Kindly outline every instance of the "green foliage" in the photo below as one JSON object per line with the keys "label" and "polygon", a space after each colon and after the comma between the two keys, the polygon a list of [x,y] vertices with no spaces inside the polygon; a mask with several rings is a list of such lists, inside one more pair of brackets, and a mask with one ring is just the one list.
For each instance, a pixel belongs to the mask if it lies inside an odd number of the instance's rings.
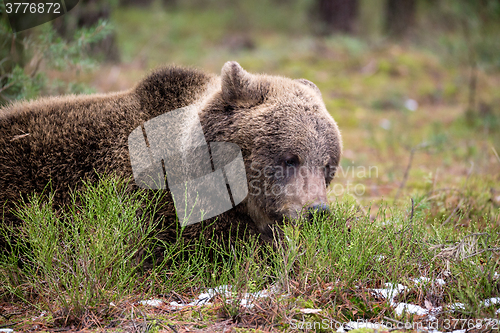
{"label": "green foliage", "polygon": [[[464,309],[440,314],[440,318],[493,318],[497,306],[483,307],[482,300],[499,296],[498,261],[500,206],[498,167],[500,160],[492,151],[499,152],[498,79],[494,70],[498,69],[498,16],[495,8],[481,7],[483,3],[494,4],[499,1],[421,1],[419,35],[408,45],[341,35],[319,38],[308,35],[306,13],[293,8],[306,8],[312,1],[299,0],[289,7],[278,1],[259,0],[254,6],[239,2],[190,0],[168,10],[158,10],[159,1],[151,9],[119,8],[112,14],[125,60],[150,60],[149,67],[172,62],[218,71],[225,60],[236,59],[250,72],[274,73],[295,78],[303,77],[314,81],[321,90],[327,107],[343,131],[345,154],[342,167],[377,166],[377,176],[363,178],[349,173],[336,179],[336,185],[354,178],[368,190],[355,200],[350,196],[340,197],[331,204],[332,216],[317,216],[311,221],[300,221],[276,231],[281,241],[271,246],[263,246],[255,239],[222,241],[215,235],[203,235],[189,242],[179,236],[176,242],[160,245],[154,237],[143,241],[143,246],[161,253],[151,269],[143,271],[133,255],[138,249],[121,247],[133,238],[123,236],[120,246],[102,241],[111,237],[109,230],[127,230],[133,213],[117,216],[116,211],[98,208],[101,199],[75,202],[64,210],[54,212],[46,202],[36,198],[22,208],[24,227],[38,223],[45,231],[20,234],[25,241],[11,244],[16,251],[0,259],[0,289],[5,300],[23,300],[44,310],[67,309],[77,316],[73,309],[94,309],[109,301],[149,295],[175,295],[190,301],[207,288],[230,284],[230,292],[212,300],[223,303],[208,320],[213,321],[222,315],[240,321],[248,313],[253,319],[261,310],[246,309],[236,300],[245,298],[245,293],[278,286],[278,294],[262,303],[263,321],[275,325],[292,318],[299,320],[324,317],[339,321],[396,316],[388,301],[372,296],[372,288],[383,288],[386,282],[403,283],[408,289],[395,301],[447,307],[456,302],[464,303]],[[83,45],[94,36],[92,30],[63,43],[47,24],[26,36],[20,34],[2,40],[3,72],[18,79],[2,94],[11,98],[27,98],[68,90],[43,72],[48,68],[84,70],[93,63],[79,54],[78,41]],[[466,124],[462,111],[468,97],[467,82],[471,60],[478,63],[478,112],[473,124]],[[101,279],[74,284],[85,276],[73,263],[70,270],[57,265],[62,254],[72,262],[79,258]],[[388,196],[390,203],[401,182],[412,148],[417,149],[399,199],[389,207],[380,198]],[[99,193],[107,193],[110,205],[122,206],[111,183],[105,183]],[[123,66],[126,83],[135,83],[144,72]],[[445,279],[444,286],[429,283],[416,286],[412,280],[421,276]],[[231,38],[247,35],[254,46],[245,49]],[[418,100],[418,109],[410,112],[404,105],[408,98]],[[319,316],[299,313],[298,308],[323,309]],[[86,246],[93,255],[83,254],[82,239],[96,241]],[[40,67],[32,77],[32,60],[41,58]],[[192,313],[198,323],[208,310],[202,309]],[[373,211],[361,212],[357,207],[373,202]],[[62,284],[56,285],[49,269],[58,274]],[[88,227],[73,228],[73,219],[82,224],[90,223]],[[26,51],[23,43],[31,40],[30,49],[38,52]],[[488,233],[471,242],[473,233]],[[184,310],[170,314],[178,321]],[[100,231],[95,221],[99,221],[108,229]],[[415,200],[414,210],[409,203],[410,194]],[[126,281],[139,289],[124,287]],[[111,255],[112,251],[123,253],[122,257]],[[364,15],[374,14],[371,6]]]}
{"label": "green foliage", "polygon": [[46,95],[70,93],[87,93],[92,91],[80,84],[62,85],[58,80],[50,79],[46,72],[51,69],[62,72],[71,70],[78,72],[96,67],[96,60],[87,55],[91,44],[101,40],[111,32],[111,27],[106,21],[100,21],[95,27],[78,29],[70,40],[65,40],[58,35],[50,22],[30,30],[17,33],[12,32],[4,12],[4,6],[3,1],[0,5],[0,12],[4,15],[0,20],[0,106],[10,101],[22,99],[31,99],[41,95]]}
{"label": "green foliage", "polygon": [[[432,37],[435,43],[433,47],[438,50],[447,52],[450,58],[461,64],[476,65],[489,69],[494,68],[500,68],[500,61],[498,55],[500,48],[498,41],[498,33],[500,18],[500,2],[496,0],[461,0],[459,1],[449,0],[443,1],[426,1],[423,12],[427,15],[422,17],[423,25],[431,24],[432,29],[440,29],[439,38]],[[426,39],[424,33],[429,32],[423,28],[421,38]]]}
{"label": "green foliage", "polygon": [[[52,194],[47,198],[40,195],[35,195],[21,205],[18,215],[23,222],[20,226],[1,225],[1,234],[6,240],[8,251],[1,254],[0,265],[2,292],[31,302],[33,294],[40,297],[44,305],[55,316],[77,318],[85,312],[109,308],[110,301],[116,301],[134,291],[141,284],[139,280],[143,262],[147,257],[147,251],[155,241],[156,224],[144,214],[139,216],[138,212],[146,198],[142,191],[131,194],[126,191],[127,184],[112,178],[104,178],[97,184],[84,184],[83,190],[72,194],[72,204],[58,211],[52,205]],[[156,202],[153,198],[146,206],[154,212]]]}
{"label": "green foliage", "polygon": [[[262,246],[254,237],[222,241],[215,235],[202,234],[197,241],[184,239],[180,229],[178,241],[161,245],[161,255],[158,250],[157,227],[146,210],[156,211],[159,197],[149,197],[143,192],[130,193],[126,190],[127,184],[115,178],[104,178],[97,184],[86,184],[81,191],[73,193],[71,205],[57,211],[51,205],[51,197],[35,196],[20,206],[19,215],[24,223],[17,228],[3,226],[3,233],[11,250],[0,257],[0,290],[5,298],[22,300],[42,310],[50,310],[54,319],[64,317],[80,323],[86,312],[98,313],[100,317],[110,311],[109,302],[117,303],[133,294],[173,294],[193,291],[197,294],[218,286],[222,314],[237,320],[248,311],[241,303],[249,300],[249,293],[265,289],[275,290],[272,301],[279,305],[274,315],[297,318],[296,308],[322,308],[326,317],[338,321],[376,318],[382,311],[391,311],[391,301],[377,298],[370,290],[383,287],[386,282],[406,284],[408,288],[396,301],[423,305],[424,299],[439,300],[437,305],[446,306],[461,301],[465,307],[456,314],[466,318],[481,318],[494,312],[495,308],[485,308],[481,301],[498,295],[499,286],[494,273],[498,271],[498,260],[491,249],[499,246],[498,225],[475,234],[458,233],[449,225],[428,219],[429,205],[425,196],[416,197],[415,207],[401,210],[384,206],[373,216],[358,211],[356,202],[346,196],[331,205],[332,215],[316,215],[309,221],[300,221],[276,229],[276,243]],[[417,285],[412,280],[421,276],[446,279],[446,285],[438,287],[431,283]],[[148,261],[149,270],[144,270],[144,260]],[[410,315],[404,320],[413,320]]]}

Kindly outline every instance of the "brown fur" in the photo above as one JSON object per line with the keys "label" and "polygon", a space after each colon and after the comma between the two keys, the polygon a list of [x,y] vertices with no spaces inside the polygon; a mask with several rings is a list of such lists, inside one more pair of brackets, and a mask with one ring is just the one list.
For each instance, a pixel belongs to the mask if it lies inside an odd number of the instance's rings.
{"label": "brown fur", "polygon": [[[132,173],[126,139],[131,131],[146,121],[171,110],[193,104],[199,107],[199,115],[207,142],[220,141],[236,143],[242,150],[249,187],[249,195],[240,205],[218,217],[214,225],[216,234],[225,232],[232,226],[242,226],[252,233],[261,233],[268,240],[270,235],[269,225],[283,220],[283,217],[298,217],[304,207],[326,202],[326,188],[332,177],[341,155],[341,138],[336,123],[326,110],[319,91],[314,84],[306,80],[293,80],[281,77],[249,74],[235,62],[228,62],[223,66],[221,78],[191,69],[169,67],[153,72],[134,88],[124,92],[85,96],[72,96],[44,98],[29,102],[14,103],[0,110],[0,200],[7,203],[4,207],[5,221],[16,220],[11,211],[20,197],[42,191],[50,181],[56,193],[55,201],[58,205],[69,201],[69,189],[77,187],[83,179],[96,181],[99,173],[112,172],[124,177],[131,177]],[[160,213],[170,221],[174,218],[174,206],[168,203]],[[190,236],[199,232],[199,224],[187,228]],[[167,237],[174,237],[175,231],[173,227]],[[299,173],[283,174],[299,168]]]}

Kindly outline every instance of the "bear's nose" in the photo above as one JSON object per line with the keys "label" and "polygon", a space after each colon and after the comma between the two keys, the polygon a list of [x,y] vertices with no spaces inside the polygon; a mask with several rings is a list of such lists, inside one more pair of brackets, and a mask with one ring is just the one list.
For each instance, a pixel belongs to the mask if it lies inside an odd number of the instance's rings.
{"label": "bear's nose", "polygon": [[314,214],[318,214],[318,216],[322,216],[330,213],[330,211],[329,206],[323,203],[321,204],[320,204],[312,206],[308,209],[309,215],[309,219],[312,220],[314,215]]}

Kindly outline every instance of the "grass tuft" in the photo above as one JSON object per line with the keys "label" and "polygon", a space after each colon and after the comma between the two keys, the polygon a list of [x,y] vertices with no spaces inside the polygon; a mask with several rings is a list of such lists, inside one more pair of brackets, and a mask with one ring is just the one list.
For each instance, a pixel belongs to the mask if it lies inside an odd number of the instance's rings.
{"label": "grass tuft", "polygon": [[[57,209],[53,205],[53,194],[45,198],[41,195],[33,195],[19,206],[18,217],[24,222],[18,226],[2,226],[2,232],[8,244],[9,251],[2,254],[0,262],[0,272],[2,280],[2,293],[50,311],[55,321],[64,325],[76,321],[90,319],[90,313],[96,312],[100,318],[109,311],[111,302],[117,302],[143,285],[140,281],[143,261],[148,257],[146,250],[153,244],[156,224],[145,215],[137,214],[145,200],[145,193],[140,191],[133,193],[126,192],[127,183],[113,178],[103,178],[96,184],[84,183],[83,190],[71,194],[71,205]],[[152,207],[153,202],[147,204]]]}

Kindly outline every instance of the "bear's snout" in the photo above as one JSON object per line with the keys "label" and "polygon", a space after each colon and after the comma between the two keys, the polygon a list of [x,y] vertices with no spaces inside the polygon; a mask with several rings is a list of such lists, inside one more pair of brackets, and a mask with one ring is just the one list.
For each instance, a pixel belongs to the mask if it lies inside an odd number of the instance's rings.
{"label": "bear's snout", "polygon": [[312,220],[314,216],[314,214],[317,214],[319,216],[323,216],[329,214],[330,212],[329,206],[327,204],[321,203],[322,204],[317,204],[312,206],[308,208],[308,216],[309,220]]}

